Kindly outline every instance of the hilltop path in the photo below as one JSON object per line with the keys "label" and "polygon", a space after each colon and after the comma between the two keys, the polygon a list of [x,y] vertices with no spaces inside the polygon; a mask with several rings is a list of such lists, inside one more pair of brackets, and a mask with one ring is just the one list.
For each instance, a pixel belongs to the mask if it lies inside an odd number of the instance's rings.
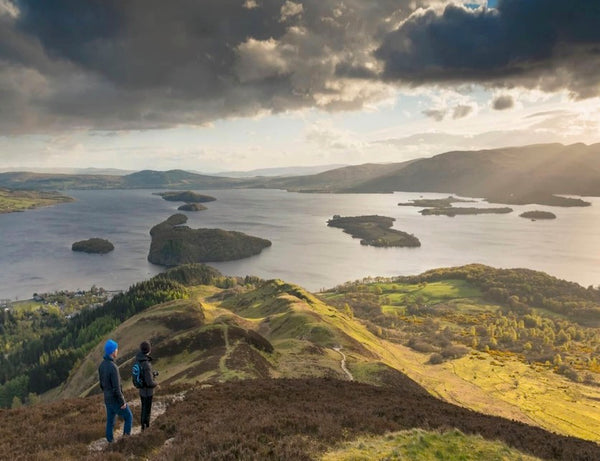
{"label": "hilltop path", "polygon": [[354,378],[350,371],[347,369],[346,364],[346,358],[345,354],[341,351],[342,347],[334,347],[333,349],[339,353],[340,353],[342,357],[341,364],[341,368],[347,376],[349,380],[350,381],[354,381]]}

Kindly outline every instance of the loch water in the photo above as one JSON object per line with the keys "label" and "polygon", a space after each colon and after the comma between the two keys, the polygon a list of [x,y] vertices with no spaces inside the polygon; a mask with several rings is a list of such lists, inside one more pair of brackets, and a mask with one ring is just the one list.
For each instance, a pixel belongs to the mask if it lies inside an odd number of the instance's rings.
{"label": "loch water", "polygon": [[[504,268],[531,268],[587,286],[600,285],[600,198],[584,198],[592,203],[591,207],[565,208],[534,205],[514,206],[511,214],[485,214],[450,217],[419,215],[419,207],[398,206],[399,202],[420,198],[443,198],[450,194],[396,192],[392,194],[305,194],[274,190],[253,189],[198,191],[213,196],[218,200],[205,204],[208,210],[186,213],[191,228],[219,228],[238,231],[271,240],[273,245],[258,255],[242,260],[209,264],[227,275],[255,275],[266,279],[277,278],[300,285],[313,291],[369,276],[389,276],[417,274],[432,268],[478,263]],[[165,270],[147,261],[151,227],[177,212],[178,202],[169,202],[152,193],[159,190],[65,191],[75,202],[23,212],[0,215],[0,298],[19,299],[29,298],[36,292],[46,292],[64,289],[88,289],[93,285],[111,290],[121,290]],[[421,248],[379,248],[364,246],[340,229],[328,227],[326,221],[336,214],[346,216],[378,214],[395,218],[394,228],[413,234],[421,240]],[[72,242],[92,237],[106,238],[114,244],[116,250],[104,256],[71,251]],[[558,219],[533,221],[519,217],[520,213],[530,210],[552,211]],[[458,203],[454,206],[501,207],[478,200],[477,203]]]}

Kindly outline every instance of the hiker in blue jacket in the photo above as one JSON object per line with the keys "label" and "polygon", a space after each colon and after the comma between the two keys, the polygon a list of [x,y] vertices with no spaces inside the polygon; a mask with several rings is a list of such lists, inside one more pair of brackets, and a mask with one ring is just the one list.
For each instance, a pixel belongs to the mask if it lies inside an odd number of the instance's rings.
{"label": "hiker in blue jacket", "polygon": [[158,373],[153,371],[151,363],[153,358],[150,356],[151,346],[148,341],[145,341],[140,344],[140,350],[136,357],[136,361],[139,362],[140,368],[140,374],[142,378],[143,387],[139,388],[139,393],[141,401],[141,426],[142,430],[149,427],[150,423],[151,410],[154,390],[158,385],[154,378]]}
{"label": "hiker in blue jacket", "polygon": [[116,415],[121,416],[124,420],[124,427],[123,434],[128,436],[131,432],[132,420],[133,418],[132,413],[125,400],[122,390],[119,372],[115,361],[118,354],[118,344],[114,340],[110,339],[105,343],[104,350],[104,359],[100,365],[98,370],[99,374],[100,387],[104,393],[104,400],[106,408],[107,417],[106,430],[106,438],[109,443],[113,443],[113,432]]}

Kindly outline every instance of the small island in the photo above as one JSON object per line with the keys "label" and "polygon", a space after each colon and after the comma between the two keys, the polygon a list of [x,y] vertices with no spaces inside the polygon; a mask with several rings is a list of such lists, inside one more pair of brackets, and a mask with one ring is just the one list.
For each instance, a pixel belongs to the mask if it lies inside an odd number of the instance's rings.
{"label": "small island", "polygon": [[178,210],[183,211],[193,211],[193,212],[205,210],[208,208],[198,203],[187,203],[178,207]]}
{"label": "small island", "polygon": [[114,245],[109,241],[105,239],[97,238],[89,238],[91,239],[79,241],[72,244],[72,251],[82,252],[94,254],[105,254],[110,252],[114,250]]}
{"label": "small island", "polygon": [[40,207],[49,206],[61,203],[65,203],[75,201],[72,197],[65,196],[56,192],[50,192],[26,190],[13,190],[4,188],[0,188],[0,213],[21,212]]}
{"label": "small island", "polygon": [[155,195],[160,195],[164,200],[171,201],[179,201],[189,203],[201,203],[215,201],[216,198],[206,195],[199,194],[192,191],[184,191],[182,192],[163,192],[153,194]]}
{"label": "small island", "polygon": [[556,215],[555,214],[551,212],[535,210],[536,211],[528,211],[521,214],[518,216],[525,218],[530,219],[533,221],[540,219],[538,220],[547,220],[556,219]]}
{"label": "small island", "polygon": [[189,263],[215,262],[241,259],[258,254],[265,248],[271,246],[271,241],[248,235],[240,232],[217,229],[192,229],[184,225],[187,221],[187,217],[182,214],[176,214],[149,230],[152,239],[147,261],[155,264],[169,267]]}
{"label": "small island", "polygon": [[442,208],[447,207],[451,207],[453,203],[471,203],[476,201],[474,200],[459,199],[452,196],[448,196],[447,198],[437,199],[412,199],[410,202],[398,203],[398,206],[404,206],[427,207]]}
{"label": "small island", "polygon": [[380,216],[376,215],[352,217],[342,217],[335,215],[332,219],[328,220],[327,225],[331,227],[341,228],[346,233],[350,234],[354,238],[361,238],[360,244],[378,247],[420,247],[421,243],[414,235],[399,231],[391,228],[395,219],[390,217]]}
{"label": "small island", "polygon": [[430,215],[444,215],[449,217],[453,217],[457,215],[467,215],[490,214],[503,214],[510,213],[514,210],[508,207],[496,208],[485,208],[467,207],[463,208],[457,207],[447,207],[443,208],[424,209],[419,211],[423,216]]}

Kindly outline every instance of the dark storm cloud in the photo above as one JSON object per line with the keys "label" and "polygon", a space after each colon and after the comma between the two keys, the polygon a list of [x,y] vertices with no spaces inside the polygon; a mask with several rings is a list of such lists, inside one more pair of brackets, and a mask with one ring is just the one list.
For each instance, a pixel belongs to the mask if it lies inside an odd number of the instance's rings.
{"label": "dark storm cloud", "polygon": [[514,107],[514,101],[511,95],[501,95],[497,97],[492,101],[492,106],[494,110],[505,110]]}
{"label": "dark storm cloud", "polygon": [[442,11],[428,10],[416,13],[386,37],[375,53],[386,65],[383,74],[386,79],[420,84],[430,82],[487,82],[491,85],[501,85],[506,82],[552,91],[567,88],[580,98],[599,94],[600,75],[597,71],[600,61],[600,1],[594,0],[500,0],[497,9],[470,9],[450,4]]}
{"label": "dark storm cloud", "polygon": [[491,85],[523,85],[551,91],[568,88],[581,97],[599,94],[600,2],[579,0],[501,0],[498,10],[471,10],[449,5],[444,11],[416,10],[430,0],[86,0],[0,0],[0,134],[35,132],[76,127],[103,129],[142,129],[187,124],[200,125],[220,118],[249,116],[264,112],[280,112],[308,107],[335,110],[359,109],[366,103],[386,97],[390,84],[420,84],[430,82],[486,82]]}
{"label": "dark storm cloud", "polygon": [[[331,110],[353,108],[382,95],[383,86],[370,76],[342,78],[335,72],[338,63],[376,63],[371,51],[394,24],[410,15],[409,0],[377,0],[369,3],[359,0],[235,0],[128,0],[52,0],[12,0],[19,13],[15,15],[0,11],[0,91],[11,92],[12,120],[0,113],[0,132],[71,126],[102,128],[150,128],[184,123],[200,124],[224,117],[253,115],[261,111],[277,112],[315,106]],[[24,90],[13,83],[26,73],[38,85]]]}

